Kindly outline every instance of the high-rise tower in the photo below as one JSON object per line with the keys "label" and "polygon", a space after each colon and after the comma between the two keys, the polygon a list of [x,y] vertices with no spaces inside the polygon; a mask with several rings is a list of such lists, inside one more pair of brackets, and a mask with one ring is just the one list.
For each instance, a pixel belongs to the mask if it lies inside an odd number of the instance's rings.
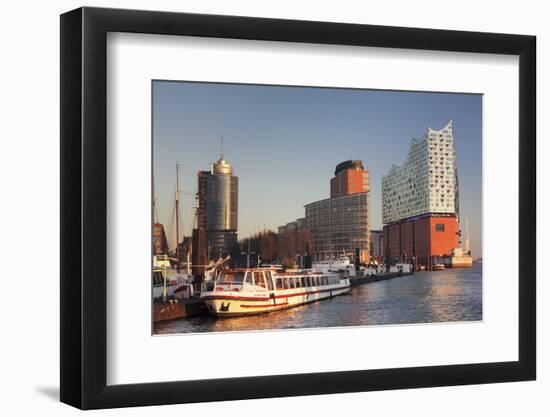
{"label": "high-rise tower", "polygon": [[233,175],[232,166],[224,159],[222,154],[219,160],[212,164],[210,171],[199,171],[198,176],[198,226],[206,230],[206,250],[210,259],[217,259],[226,254],[230,253],[237,241],[238,216],[238,177]]}

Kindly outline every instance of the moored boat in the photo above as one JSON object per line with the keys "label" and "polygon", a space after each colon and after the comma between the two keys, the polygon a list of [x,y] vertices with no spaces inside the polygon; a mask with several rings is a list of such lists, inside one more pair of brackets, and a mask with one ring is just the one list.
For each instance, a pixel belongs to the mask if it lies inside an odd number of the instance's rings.
{"label": "moored boat", "polygon": [[276,269],[264,268],[251,268],[249,269],[237,269],[222,271],[215,280],[205,283],[202,288],[200,301],[205,304],[209,313],[218,317],[228,317],[260,314],[290,308],[343,294],[351,291],[349,278],[342,277],[338,274],[328,274],[311,271],[301,271],[289,273],[280,273]]}
{"label": "moored boat", "polygon": [[333,259],[313,262],[312,269],[318,271],[325,273],[338,272],[342,272],[350,276],[355,276],[356,274],[355,265],[351,261],[349,257],[345,256],[342,256],[337,259]]}
{"label": "moored boat", "polygon": [[433,265],[432,266],[432,270],[435,271],[441,271],[445,270],[445,265],[442,263],[437,263]]}
{"label": "moored boat", "polygon": [[176,269],[171,266],[170,259],[167,255],[155,255],[153,258],[153,267],[152,292],[153,298],[170,298],[174,296],[177,288],[189,282],[189,275],[185,273],[177,271]]}

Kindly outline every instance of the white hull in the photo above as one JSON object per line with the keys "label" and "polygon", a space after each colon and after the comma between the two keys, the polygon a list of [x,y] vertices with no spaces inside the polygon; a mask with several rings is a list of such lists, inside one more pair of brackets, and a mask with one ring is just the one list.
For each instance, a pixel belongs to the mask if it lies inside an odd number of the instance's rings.
{"label": "white hull", "polygon": [[213,291],[205,293],[201,296],[201,300],[206,306],[210,314],[219,317],[229,317],[262,314],[310,303],[350,292],[351,288],[349,280],[343,280],[338,284],[315,287],[301,288],[250,293],[221,291]]}
{"label": "white hull", "polygon": [[[153,298],[162,298],[164,295],[164,287],[162,286],[154,286],[153,289]],[[166,296],[169,297],[173,297],[174,295],[175,289],[179,286],[176,284],[172,285],[167,285],[166,290]]]}

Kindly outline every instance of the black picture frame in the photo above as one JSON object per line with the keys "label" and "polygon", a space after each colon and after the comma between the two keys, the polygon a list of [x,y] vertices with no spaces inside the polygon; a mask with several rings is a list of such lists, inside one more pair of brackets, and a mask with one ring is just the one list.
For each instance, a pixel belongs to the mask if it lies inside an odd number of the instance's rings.
{"label": "black picture frame", "polygon": [[[61,401],[79,408],[87,409],[291,396],[533,380],[536,376],[536,79],[536,38],[532,36],[288,20],[84,7],[61,15],[61,315]],[[122,32],[345,45],[519,55],[519,260],[519,361],[404,368],[247,377],[107,386],[107,274],[107,124],[106,95],[107,91],[106,50],[108,32]]]}

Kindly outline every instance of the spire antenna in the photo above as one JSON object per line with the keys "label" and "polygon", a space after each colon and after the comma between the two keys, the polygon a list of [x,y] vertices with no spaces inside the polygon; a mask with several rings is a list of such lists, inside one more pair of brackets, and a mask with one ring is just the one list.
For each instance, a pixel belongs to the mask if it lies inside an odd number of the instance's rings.
{"label": "spire antenna", "polygon": [[224,138],[225,137],[221,136],[221,158],[223,161],[224,157],[223,147],[224,143]]}

